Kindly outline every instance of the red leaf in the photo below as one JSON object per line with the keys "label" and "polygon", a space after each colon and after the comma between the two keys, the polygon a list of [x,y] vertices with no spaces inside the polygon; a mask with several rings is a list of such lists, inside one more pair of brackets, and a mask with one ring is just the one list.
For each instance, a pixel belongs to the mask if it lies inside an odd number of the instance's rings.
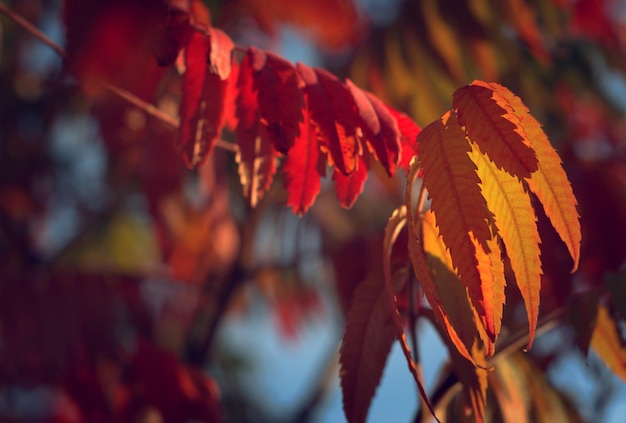
{"label": "red leaf", "polygon": [[389,176],[393,176],[399,160],[401,134],[396,120],[385,105],[377,98],[371,94],[360,89],[348,79],[347,85],[353,96],[359,114],[361,127],[364,137],[375,157],[383,165]]}
{"label": "red leaf", "polygon": [[387,289],[382,277],[372,274],[359,284],[355,291],[353,300],[347,318],[346,328],[340,352],[340,373],[343,398],[343,406],[348,422],[365,422],[370,404],[380,380],[391,346],[398,333],[396,322],[390,313]]}
{"label": "red leaf", "polygon": [[153,53],[157,61],[160,66],[168,66],[174,63],[179,53],[188,42],[193,30],[189,23],[189,15],[187,11],[174,7],[170,7],[167,12],[166,24],[160,28],[153,46]]}
{"label": "red leaf", "polygon": [[209,41],[204,35],[194,31],[185,50],[185,61],[186,69],[183,84],[182,100],[180,106],[180,116],[181,120],[178,141],[178,146],[183,149],[183,160],[188,167],[193,168],[203,163],[212,151],[216,140],[221,133],[225,118],[224,107],[227,83],[218,76],[210,73],[206,59],[209,51]]}
{"label": "red leaf", "polygon": [[335,181],[337,196],[342,207],[347,209],[351,208],[354,203],[363,190],[364,184],[367,178],[367,173],[369,166],[369,157],[367,154],[360,157],[357,169],[351,174],[347,176],[343,174],[336,168],[335,168],[332,179]]}
{"label": "red leaf", "polygon": [[231,71],[231,56],[234,44],[230,37],[222,31],[220,29],[209,27],[210,51],[209,60],[211,73],[218,75],[223,80],[227,79]]}
{"label": "red leaf", "polygon": [[387,105],[387,108],[392,115],[396,119],[401,135],[401,150],[399,166],[403,168],[408,173],[411,159],[419,154],[419,145],[417,142],[417,137],[421,131],[421,129],[410,117],[403,113],[397,111]]}
{"label": "red leaf", "polygon": [[358,163],[358,156],[363,152],[357,137],[357,120],[356,107],[352,95],[345,85],[340,82],[336,77],[321,69],[313,69],[298,62],[297,69],[299,74],[305,84],[304,90],[308,98],[311,118],[317,125],[321,142],[330,154],[329,158],[341,173],[348,175],[356,170]]}
{"label": "red leaf", "polygon": [[324,158],[320,153],[315,127],[309,123],[309,114],[307,108],[304,111],[304,118],[300,125],[300,133],[293,145],[289,150],[283,165],[283,171],[285,175],[285,187],[288,192],[288,196],[287,205],[291,205],[294,212],[303,215],[313,203],[320,190],[320,182],[319,161]]}
{"label": "red leaf", "polygon": [[258,101],[258,92],[255,88],[253,79],[254,69],[257,68],[260,56],[250,49],[241,61],[238,83],[239,95],[238,93],[236,114],[238,121],[236,131],[239,148],[236,158],[239,168],[240,179],[244,189],[244,196],[249,199],[251,206],[255,206],[270,186],[276,169],[275,157],[276,152],[270,139],[267,127],[261,122]]}
{"label": "red leaf", "polygon": [[285,154],[293,144],[295,139],[300,133],[300,123],[303,119],[304,100],[298,77],[292,64],[278,56],[250,47],[251,54],[255,56],[254,65],[254,88],[259,91],[258,98],[261,117],[264,121],[276,149]]}

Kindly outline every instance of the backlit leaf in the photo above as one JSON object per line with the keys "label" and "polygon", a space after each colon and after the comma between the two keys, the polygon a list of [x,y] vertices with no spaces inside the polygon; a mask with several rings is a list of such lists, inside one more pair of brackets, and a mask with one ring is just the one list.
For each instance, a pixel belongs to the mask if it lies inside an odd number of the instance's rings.
{"label": "backlit leaf", "polygon": [[421,128],[408,116],[395,110],[390,107],[387,107],[390,112],[396,119],[401,135],[401,150],[399,166],[403,168],[408,173],[411,159],[417,155],[419,151],[419,145],[417,142],[417,137],[421,131]]}
{"label": "backlit leaf", "polygon": [[529,177],[538,167],[536,154],[533,150],[523,129],[519,118],[503,97],[486,83],[479,81],[475,81],[470,85],[464,86],[456,91],[453,96],[453,106],[459,121],[472,142],[478,144],[482,151],[489,156],[496,166],[520,178]]}
{"label": "backlit leaf", "polygon": [[208,29],[210,42],[209,68],[212,73],[218,75],[223,80],[227,79],[231,71],[231,57],[234,44],[230,37],[218,28],[209,27]]}
{"label": "backlit leaf", "polygon": [[624,340],[620,334],[620,329],[617,322],[610,315],[606,306],[602,305],[598,308],[597,318],[591,341],[591,346],[610,370],[624,381],[626,381],[626,349]]}
{"label": "backlit leaf", "polygon": [[180,128],[177,142],[183,153],[183,160],[188,167],[192,168],[202,164],[213,150],[215,142],[220,135],[225,119],[225,103],[227,83],[218,76],[211,73],[208,68],[207,59],[209,52],[209,40],[203,35],[198,32],[193,32],[185,49],[185,70],[180,108]]}
{"label": "backlit leaf", "polygon": [[307,96],[312,119],[318,127],[321,145],[329,152],[329,160],[343,175],[348,175],[356,170],[359,163],[358,156],[362,154],[362,149],[357,136],[357,119],[356,106],[352,95],[345,85],[340,82],[335,76],[321,69],[313,69],[299,62],[296,69],[305,84],[304,91]]}
{"label": "backlit leaf", "polygon": [[287,205],[291,206],[294,212],[303,215],[313,203],[320,190],[320,186],[319,161],[321,157],[315,127],[310,124],[308,109],[304,109],[304,118],[300,125],[299,135],[295,140],[293,145],[287,153],[282,169],[285,175],[285,187],[288,193]]}
{"label": "backlit leaf", "polygon": [[[475,363],[469,351],[453,325],[444,309],[431,274],[431,270],[426,258],[426,255],[418,234],[419,229],[416,225],[421,226],[421,218],[417,215],[414,216],[410,206],[413,202],[411,197],[412,191],[412,186],[420,169],[417,160],[413,160],[407,178],[406,198],[408,227],[408,246],[410,259],[412,264],[415,276],[420,283],[423,292],[432,308],[437,320],[443,324],[451,342],[457,349],[462,356],[472,363]],[[476,326],[474,323],[472,333],[475,333]]]}
{"label": "backlit leaf", "polygon": [[359,162],[358,166],[354,172],[347,176],[342,173],[335,167],[332,178],[335,183],[336,193],[342,207],[347,209],[351,208],[354,203],[363,190],[366,179],[369,166],[369,154],[365,154],[359,157]]}
{"label": "backlit leaf", "polygon": [[266,126],[262,123],[258,106],[258,92],[255,88],[253,79],[254,61],[259,59],[249,50],[241,63],[238,84],[239,89],[236,112],[238,121],[236,132],[239,150],[235,159],[239,165],[238,169],[245,196],[253,207],[257,204],[270,186],[276,170],[275,156],[276,152],[272,143]]}
{"label": "backlit leaf", "polygon": [[424,181],[432,202],[431,208],[437,217],[440,231],[444,241],[449,248],[453,264],[463,283],[467,287],[473,305],[477,310],[490,337],[495,339],[495,323],[493,311],[493,276],[488,263],[484,266],[484,261],[489,259],[487,241],[491,239],[491,233],[487,223],[489,216],[487,208],[479,187],[480,180],[476,174],[476,167],[468,155],[471,148],[453,113],[447,111],[441,119],[427,126],[419,135],[420,151],[419,160],[423,169]]}
{"label": "backlit leaf", "polygon": [[[493,215],[494,222],[499,234],[503,241],[519,288],[525,302],[529,324],[529,341],[527,348],[531,347],[536,327],[538,317],[541,282],[540,240],[536,222],[536,216],[528,195],[521,181],[507,172],[498,168],[477,146],[473,144],[470,158],[477,164],[481,190],[486,200],[488,208]],[[502,304],[504,300],[503,287],[502,287],[497,317],[498,323],[502,316]]]}
{"label": "backlit leaf", "polygon": [[487,335],[476,315],[475,310],[469,302],[467,290],[453,269],[450,254],[439,233],[435,216],[432,211],[428,211],[423,217],[421,226],[422,230],[423,246],[427,263],[432,277],[433,289],[439,303],[437,307],[433,305],[433,309],[444,325],[450,339],[461,355],[474,364],[475,360],[470,353],[477,334],[481,335],[483,342],[490,346],[489,351],[493,350],[493,343]]}
{"label": "backlit leaf", "polygon": [[253,61],[254,75],[254,86],[258,93],[258,99],[261,119],[266,126],[276,149],[282,153],[286,153],[293,144],[295,139],[300,134],[300,123],[303,119],[304,100],[295,69],[291,63],[271,53],[266,53],[253,47],[249,47],[251,54],[255,57]]}
{"label": "backlit leaf", "polygon": [[525,132],[531,147],[536,153],[538,169],[525,179],[530,189],[537,197],[542,204],[546,214],[559,235],[566,245],[574,262],[572,272],[577,269],[580,255],[581,231],[578,213],[576,209],[577,202],[570,183],[562,166],[560,157],[551,144],[540,124],[531,114],[520,98],[516,96],[505,87],[495,83],[488,84],[508,101],[516,115],[520,117],[521,125]]}
{"label": "backlit leaf", "polygon": [[371,94],[364,91],[348,80],[347,85],[353,96],[356,104],[360,119],[364,139],[377,160],[379,160],[389,175],[393,177],[399,159],[401,134],[396,120],[382,102]]}

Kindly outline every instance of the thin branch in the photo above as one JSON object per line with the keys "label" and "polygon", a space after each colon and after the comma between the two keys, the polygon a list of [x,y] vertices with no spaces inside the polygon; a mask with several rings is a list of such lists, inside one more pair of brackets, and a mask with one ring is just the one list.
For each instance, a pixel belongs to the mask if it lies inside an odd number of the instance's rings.
{"label": "thin branch", "polygon": [[[165,125],[173,129],[179,129],[180,125],[179,120],[173,117],[128,91],[100,79],[95,81],[108,90],[161,122]],[[9,9],[0,3],[0,12],[19,25],[57,53],[60,57],[67,58],[68,54],[64,49],[49,38],[36,27],[19,15]],[[237,153],[238,149],[238,145],[219,139],[216,142],[216,146],[225,150]]]}
{"label": "thin branch", "polygon": [[419,216],[423,216],[423,212],[422,210],[425,202],[426,196],[426,188],[424,183],[423,180],[420,189],[420,193],[418,199],[417,205],[416,206],[416,210]]}
{"label": "thin branch", "polygon": [[[415,301],[416,292],[415,291],[417,281],[414,276],[412,265],[409,262],[407,279],[409,302],[409,326],[411,341],[411,348],[413,349],[414,359],[417,367],[419,366],[418,376],[420,377],[419,384],[420,382],[425,389],[426,387],[424,377],[422,370],[417,333],[417,328],[418,310]],[[419,398],[420,409],[425,410],[429,409],[429,406],[424,398],[420,393]]]}
{"label": "thin branch", "polygon": [[50,39],[41,31],[21,16],[9,9],[4,5],[0,4],[0,13],[5,15],[23,28],[29,32],[39,40],[55,51],[59,56],[66,58],[68,53],[60,46]]}

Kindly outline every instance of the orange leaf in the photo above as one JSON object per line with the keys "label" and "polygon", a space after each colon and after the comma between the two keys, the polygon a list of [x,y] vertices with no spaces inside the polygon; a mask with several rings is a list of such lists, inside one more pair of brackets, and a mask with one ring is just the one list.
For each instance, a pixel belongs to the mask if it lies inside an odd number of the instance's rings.
{"label": "orange leaf", "polygon": [[416,160],[413,160],[407,178],[406,196],[407,212],[407,217],[409,224],[408,235],[408,248],[411,261],[415,275],[421,286],[422,290],[433,310],[438,321],[443,324],[451,342],[457,349],[462,356],[472,363],[475,361],[444,310],[436,287],[431,275],[430,267],[428,263],[417,232],[416,224],[420,224],[417,216],[414,217],[410,205],[413,204],[412,195],[412,186],[420,169]]}
{"label": "orange leaf", "polygon": [[604,305],[600,305],[595,326],[591,340],[591,346],[610,370],[624,381],[626,381],[626,348],[624,344],[624,340],[620,334],[621,331],[617,323],[610,315],[607,309]]}
{"label": "orange leaf", "polygon": [[453,269],[450,254],[439,233],[435,215],[432,211],[428,211],[423,217],[421,226],[425,259],[432,276],[433,289],[438,299],[440,312],[434,312],[441,315],[442,321],[451,341],[463,357],[467,358],[470,362],[475,363],[475,359],[470,353],[478,332],[484,344],[488,346],[488,354],[492,354],[494,347],[493,343],[486,333],[474,308],[469,301],[467,290]]}
{"label": "orange leaf", "polygon": [[[463,384],[464,401],[471,408],[475,421],[479,422],[483,420],[486,400],[487,378],[487,364],[486,357],[493,354],[494,347],[493,343],[480,323],[480,318],[471,303],[467,291],[452,268],[452,262],[449,252],[438,231],[434,213],[430,211],[424,215],[422,227],[423,233],[424,250],[428,255],[426,260],[432,273],[433,286],[441,302],[442,312],[445,319],[443,323],[448,336],[443,338],[450,350],[450,357],[456,373]],[[482,346],[487,344],[487,350]]]}
{"label": "orange leaf", "polygon": [[[470,156],[478,167],[478,175],[481,180],[480,187],[489,209],[493,214],[494,223],[504,243],[516,281],[526,305],[529,324],[529,341],[526,349],[531,348],[534,337],[539,309],[542,270],[540,258],[540,240],[536,222],[536,216],[528,195],[522,182],[516,177],[499,168],[474,145]],[[502,314],[501,307],[499,316],[501,320]],[[502,291],[502,301],[504,296]]]}
{"label": "orange leaf", "polygon": [[496,83],[488,84],[508,101],[516,115],[520,117],[521,124],[526,134],[531,147],[535,151],[538,162],[538,169],[531,173],[530,177],[525,177],[530,189],[537,197],[542,204],[546,214],[559,235],[566,245],[574,262],[572,272],[577,269],[580,255],[581,231],[578,213],[576,209],[577,201],[573,193],[572,187],[562,166],[560,157],[551,144],[540,124],[531,114],[520,98],[516,96],[506,88]]}
{"label": "orange leaf", "polygon": [[496,166],[520,178],[529,177],[538,167],[536,155],[530,145],[528,138],[521,125],[520,119],[513,111],[505,99],[487,83],[480,81],[475,81],[470,85],[464,86],[456,91],[453,96],[453,105],[459,121],[472,142],[478,144],[482,151],[489,156]]}
{"label": "orange leaf", "polygon": [[483,265],[484,260],[489,260],[487,241],[492,238],[487,222],[490,217],[478,185],[480,181],[476,173],[476,167],[469,157],[470,145],[452,113],[447,111],[441,119],[427,126],[418,137],[420,144],[419,160],[423,169],[424,181],[432,201],[431,209],[435,213],[443,240],[450,249],[453,264],[463,283],[467,287],[472,303],[477,310],[490,337],[495,339],[495,321],[493,311],[493,277],[489,264]]}

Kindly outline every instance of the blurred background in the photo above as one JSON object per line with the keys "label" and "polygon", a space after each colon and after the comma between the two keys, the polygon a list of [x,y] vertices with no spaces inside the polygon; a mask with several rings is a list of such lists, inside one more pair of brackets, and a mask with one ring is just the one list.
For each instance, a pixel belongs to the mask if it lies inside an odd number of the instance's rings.
{"label": "blurred background", "polygon": [[[69,54],[64,58],[0,13],[0,422],[179,422],[206,421],[260,422],[343,422],[338,356],[349,294],[358,283],[381,270],[382,232],[393,209],[403,202],[404,173],[390,180],[381,168],[372,168],[363,194],[350,210],[341,210],[330,179],[322,180],[322,190],[311,210],[301,218],[285,206],[287,196],[279,176],[259,206],[250,209],[243,197],[233,153],[218,148],[199,171],[188,170],[174,147],[175,131],[93,82],[98,78],[126,90],[174,117],[178,114],[182,78],[174,66],[160,67],[152,55],[158,42],[148,31],[160,18],[156,1],[17,0],[0,3],[35,25]],[[503,370],[523,388],[531,421],[624,421],[626,406],[624,347],[586,354],[600,303],[624,332],[626,305],[626,6],[622,0],[321,0],[308,2],[291,0],[175,0],[176,6],[224,30],[240,46],[252,45],[348,78],[425,126],[451,107],[451,93],[475,79],[500,82],[521,97],[543,126],[561,157],[578,199],[584,233],[579,271],[572,275],[567,251],[544,219],[538,220],[543,243],[542,314],[562,309],[563,322],[537,340],[531,352],[503,358]],[[400,350],[393,348],[368,421],[414,421],[418,407],[417,391]],[[431,325],[419,319],[418,336],[428,390],[434,394],[450,372],[446,348]],[[512,332],[527,325],[517,292],[507,292],[506,327]],[[505,417],[494,408],[488,414],[497,422]],[[235,135],[227,130],[221,138],[232,143]],[[608,370],[609,356],[619,363]]]}

